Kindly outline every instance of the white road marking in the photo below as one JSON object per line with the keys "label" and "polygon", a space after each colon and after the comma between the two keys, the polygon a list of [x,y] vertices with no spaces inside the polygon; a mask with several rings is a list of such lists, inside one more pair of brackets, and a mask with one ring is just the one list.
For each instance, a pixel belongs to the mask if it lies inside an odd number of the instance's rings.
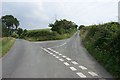
{"label": "white road marking", "polygon": [[68,60],[72,60],[70,58],[66,58]]}
{"label": "white road marking", "polygon": [[57,55],[61,55],[63,54],[59,54]]}
{"label": "white road marking", "polygon": [[59,59],[61,61],[65,61],[63,59]]}
{"label": "white road marking", "polygon": [[72,63],[76,65],[77,64],[79,64],[77,62],[73,61],[71,61]]}
{"label": "white road marking", "polygon": [[66,43],[61,44],[63,45],[59,45],[62,46],[66,44]]}
{"label": "white road marking", "polygon": [[52,48],[64,46],[66,44],[68,44],[66,42],[62,44],[57,46],[51,47]]}
{"label": "white road marking", "polygon": [[75,73],[82,78],[86,78],[86,75],[82,74],[84,73],[79,72]]}
{"label": "white road marking", "polygon": [[46,48],[48,49],[54,52],[51,48]]}
{"label": "white road marking", "polygon": [[46,49],[44,48],[43,48],[40,49],[42,49],[48,53],[50,54],[54,54],[50,52]]}
{"label": "white road marking", "polygon": [[62,56],[64,58],[67,56]]}
{"label": "white road marking", "polygon": [[71,65],[69,63],[65,62],[64,63],[66,66]]}
{"label": "white road marking", "polygon": [[99,75],[94,72],[87,72],[91,75],[93,76],[97,76]]}
{"label": "white road marking", "polygon": [[[75,73],[82,78],[86,78],[86,77],[83,73],[79,72]],[[52,55],[56,57],[54,58],[60,58],[54,54],[50,52],[46,49],[42,48],[42,49],[50,54],[52,54]],[[91,75],[94,76],[98,76],[96,73],[92,72],[87,72]],[[73,67],[68,67],[73,71],[77,71],[77,69]],[[57,52],[49,48],[48,49],[50,50],[58,54],[59,55],[63,55],[58,53],[60,52]],[[87,68],[83,66],[79,66],[81,69],[86,70]],[[71,65],[69,63],[65,62],[63,63],[67,66]],[[71,59],[67,57],[67,58],[65,57],[67,56],[61,56],[67,59],[68,60],[72,60]],[[70,61],[74,64],[79,64],[75,61]],[[63,61],[65,60],[61,58],[61,59],[58,60]]]}
{"label": "white road marking", "polygon": [[60,52],[56,52],[54,53],[58,53]]}
{"label": "white road marking", "polygon": [[56,56],[57,59],[60,57]]}
{"label": "white road marking", "polygon": [[55,51],[54,51],[57,55],[59,52]]}
{"label": "white road marking", "polygon": [[77,71],[77,69],[73,67],[71,67],[69,68],[73,71]]}
{"label": "white road marking", "polygon": [[66,42],[62,44],[58,46],[55,47],[57,47],[64,46],[66,43]]}
{"label": "white road marking", "polygon": [[83,66],[79,66],[79,68],[81,68],[83,70],[87,70],[87,68]]}
{"label": "white road marking", "polygon": [[50,48],[46,48],[48,49],[52,51],[53,52],[58,53],[60,53]]}
{"label": "white road marking", "polygon": [[52,55],[55,56],[57,55]]}
{"label": "white road marking", "polygon": [[49,53],[52,54],[54,53]]}

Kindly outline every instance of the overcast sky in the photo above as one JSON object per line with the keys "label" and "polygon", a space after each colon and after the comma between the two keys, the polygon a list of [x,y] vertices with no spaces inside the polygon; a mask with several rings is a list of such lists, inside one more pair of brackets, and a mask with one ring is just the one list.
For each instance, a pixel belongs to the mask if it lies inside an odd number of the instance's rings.
{"label": "overcast sky", "polygon": [[53,23],[55,20],[56,19],[65,19],[70,20],[74,22],[78,25],[87,25],[96,24],[113,21],[117,21],[118,19],[118,1],[120,0],[33,0],[29,0],[29,2],[24,0],[18,0],[18,2],[14,2],[13,0],[3,0],[2,5],[2,15],[0,15],[1,16],[6,15],[10,15],[10,14],[17,18],[20,22],[20,27],[24,28],[25,29],[32,29],[47,28],[49,23]]}

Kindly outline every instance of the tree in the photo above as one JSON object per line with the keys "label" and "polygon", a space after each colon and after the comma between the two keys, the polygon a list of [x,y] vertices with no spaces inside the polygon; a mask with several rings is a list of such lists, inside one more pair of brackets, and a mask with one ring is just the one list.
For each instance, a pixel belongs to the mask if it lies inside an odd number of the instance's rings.
{"label": "tree", "polygon": [[21,33],[20,38],[25,38],[27,35],[27,30],[25,30],[27,29],[23,30],[22,35]]}
{"label": "tree", "polygon": [[20,37],[23,32],[23,29],[22,28],[18,28],[17,31],[18,36]]}
{"label": "tree", "polygon": [[8,33],[7,31],[8,35],[6,36],[10,36],[13,32],[14,31],[16,31],[19,25],[19,21],[17,20],[18,19],[11,15],[4,15],[6,16],[2,16],[1,20],[2,18],[2,24],[4,24],[4,26],[1,26],[5,28],[2,28],[8,30]]}
{"label": "tree", "polygon": [[84,27],[86,26],[83,25],[79,25],[81,26],[77,29],[79,30]]}
{"label": "tree", "polygon": [[55,31],[60,34],[66,33],[70,33],[72,31],[77,29],[77,26],[74,22],[66,20],[67,19],[62,19],[64,20],[56,20],[54,24],[50,23],[52,24],[49,24],[49,27],[53,27],[50,29],[53,31]]}

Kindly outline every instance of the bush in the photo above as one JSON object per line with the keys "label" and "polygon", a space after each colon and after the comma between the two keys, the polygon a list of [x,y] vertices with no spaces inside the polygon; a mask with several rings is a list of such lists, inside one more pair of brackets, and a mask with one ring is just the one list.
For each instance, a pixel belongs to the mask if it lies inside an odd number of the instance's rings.
{"label": "bush", "polygon": [[95,57],[97,61],[101,63],[113,76],[117,78],[119,77],[120,79],[120,64],[119,66],[120,60],[120,25],[116,22],[111,22],[103,24],[89,26],[85,27],[88,29],[84,29],[84,33],[82,29],[81,31],[83,32],[82,35],[85,35],[85,33],[87,33],[85,37],[83,40],[84,40],[83,42],[85,46],[91,54]]}
{"label": "bush", "polygon": [[76,31],[71,31],[71,33],[58,34],[56,31],[52,31],[49,29],[42,29],[38,30],[31,30],[27,31],[24,38],[31,41],[41,41],[54,40],[58,40],[65,39],[71,37],[74,33]]}
{"label": "bush", "polygon": [[11,37],[18,38],[19,37],[18,34],[14,33],[12,33]]}

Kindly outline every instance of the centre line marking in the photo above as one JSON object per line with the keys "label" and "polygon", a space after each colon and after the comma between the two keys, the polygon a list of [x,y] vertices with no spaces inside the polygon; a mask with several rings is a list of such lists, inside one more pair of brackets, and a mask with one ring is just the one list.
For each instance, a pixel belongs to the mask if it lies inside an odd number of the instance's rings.
{"label": "centre line marking", "polygon": [[94,72],[87,72],[91,75],[93,76],[97,76],[99,75]]}
{"label": "centre line marking", "polygon": [[67,56],[62,56],[64,58]]}
{"label": "centre line marking", "polygon": [[87,70],[87,68],[83,66],[79,66],[79,68],[81,68],[83,70]]}
{"label": "centre line marking", "polygon": [[70,58],[66,58],[68,60],[72,60]]}
{"label": "centre line marking", "polygon": [[67,66],[71,65],[69,63],[65,62],[63,63]]}
{"label": "centre line marking", "polygon": [[77,62],[73,61],[71,61],[72,63],[76,65],[77,64],[79,64]]}
{"label": "centre line marking", "polygon": [[82,78],[86,78],[86,77],[83,73],[79,72],[75,73]]}
{"label": "centre line marking", "polygon": [[69,68],[73,71],[77,71],[77,69],[73,67],[71,67]]}
{"label": "centre line marking", "polygon": [[59,59],[61,61],[65,61],[63,59]]}

